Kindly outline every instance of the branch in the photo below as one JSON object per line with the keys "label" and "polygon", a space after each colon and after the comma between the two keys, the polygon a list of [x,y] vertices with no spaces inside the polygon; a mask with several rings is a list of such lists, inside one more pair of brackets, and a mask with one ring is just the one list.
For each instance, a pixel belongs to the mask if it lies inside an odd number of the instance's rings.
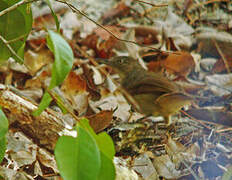
{"label": "branch", "polygon": [[9,44],[9,42],[4,38],[0,35],[0,40],[2,40],[2,41],[6,46],[12,54],[13,55],[17,57],[21,62],[22,64],[24,61],[13,49]]}
{"label": "branch", "polygon": [[61,0],[55,0],[58,2],[65,4],[74,12],[80,14],[85,17],[92,22],[103,29],[107,32],[113,37],[119,41],[126,42],[126,43],[130,43],[138,45],[142,47],[144,47],[157,51],[161,53],[166,53],[170,54],[171,53],[175,53],[173,52],[167,51],[163,51],[157,48],[156,48],[149,46],[144,45],[139,43],[137,43],[133,41],[122,39],[113,34],[112,32],[99,23],[95,21],[89,17],[88,16],[88,15],[81,11],[71,4],[65,1]]}
{"label": "branch", "polygon": [[1,16],[15,9],[24,4],[26,4],[37,1],[39,0],[23,0],[19,2],[9,7],[10,8],[5,9],[0,12],[0,16]]}

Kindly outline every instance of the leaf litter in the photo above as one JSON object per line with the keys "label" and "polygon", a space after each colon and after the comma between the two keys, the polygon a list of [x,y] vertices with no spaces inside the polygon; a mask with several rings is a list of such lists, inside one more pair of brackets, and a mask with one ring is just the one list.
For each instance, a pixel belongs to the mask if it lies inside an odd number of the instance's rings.
{"label": "leaf litter", "polygon": [[[219,179],[231,167],[232,155],[231,139],[232,135],[231,120],[231,49],[232,45],[231,24],[231,11],[232,3],[228,1],[213,2],[209,1],[148,1],[156,5],[165,3],[169,6],[157,7],[137,1],[106,1],[98,0],[97,2],[87,1],[81,1],[74,5],[96,21],[100,21],[105,27],[118,37],[126,40],[136,42],[137,44],[125,43],[114,38],[102,29],[82,16],[72,13],[66,6],[54,5],[54,9],[60,19],[63,36],[66,37],[75,54],[75,61],[72,70],[62,86],[58,87],[59,96],[67,102],[67,106],[79,117],[88,117],[92,126],[97,133],[104,130],[114,139],[116,151],[115,163],[117,175],[117,179],[158,179],[162,177],[166,179]],[[162,118],[156,117],[149,118],[135,111],[125,96],[114,82],[119,80],[117,74],[108,67],[97,66],[88,58],[108,58],[121,55],[131,56],[139,60],[141,65],[149,71],[160,72],[180,85],[197,100],[186,109],[181,109],[177,115],[173,115],[171,128],[162,127]],[[44,27],[55,29],[55,23],[49,11],[37,10],[42,7],[46,9],[44,4],[33,4],[35,13],[34,24],[35,31],[31,33],[26,45],[25,63],[29,69],[9,61],[7,66],[1,67],[1,83],[12,86],[19,97],[23,97],[30,102],[39,103],[43,91],[49,85],[53,56],[46,46]],[[49,179],[58,179],[57,168],[52,154],[25,131],[17,127],[19,119],[14,116],[15,111],[3,106],[9,118],[13,118],[8,136],[8,149],[4,160],[0,169],[1,175],[7,179],[13,179],[14,175],[21,179],[32,179],[36,178]],[[62,127],[71,127],[76,123],[72,117],[65,116]],[[173,51],[177,53],[160,53],[144,46],[149,46],[166,51]],[[59,114],[61,110],[54,101],[50,107]],[[107,76],[101,72],[102,67],[108,72]],[[172,105],[165,102],[162,106],[169,105],[172,109]]]}

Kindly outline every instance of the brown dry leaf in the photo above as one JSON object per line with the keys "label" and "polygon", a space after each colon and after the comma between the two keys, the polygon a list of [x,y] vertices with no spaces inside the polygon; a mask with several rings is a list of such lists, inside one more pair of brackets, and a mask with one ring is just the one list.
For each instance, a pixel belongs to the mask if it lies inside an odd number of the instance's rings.
{"label": "brown dry leaf", "polygon": [[158,33],[156,29],[149,27],[143,26],[139,26],[134,28],[135,32],[135,35],[137,43],[140,43],[148,45],[150,44],[154,44],[158,43],[158,36],[157,38]]}
{"label": "brown dry leaf", "polygon": [[[219,59],[214,65],[212,69],[212,72],[215,73],[220,73],[225,72],[227,71],[224,61],[221,59]],[[226,57],[226,60],[230,70],[232,71],[232,57],[228,57],[227,59]]]}
{"label": "brown dry leaf", "polygon": [[232,125],[232,112],[226,112],[222,109],[216,109],[211,107],[210,109],[203,108],[199,109],[197,109],[193,108],[185,112],[187,113],[191,116],[195,118],[196,119],[201,120],[218,124],[231,127]]}
{"label": "brown dry leaf", "polygon": [[117,7],[114,8],[109,10],[110,11],[104,12],[106,13],[102,16],[102,20],[103,24],[106,24],[113,19],[116,19],[118,17],[127,16],[130,12],[130,7],[129,7],[123,2],[119,2],[121,3],[118,3]]}
{"label": "brown dry leaf", "polygon": [[86,85],[87,87],[86,80],[80,75],[79,75],[72,71],[72,72],[69,73],[68,77],[67,77],[62,85],[62,89],[68,94],[70,95],[74,95],[78,93],[79,92],[85,92],[86,90]]}
{"label": "brown dry leaf", "polygon": [[100,132],[101,131],[110,125],[111,122],[113,118],[113,111],[111,110],[104,110],[94,115],[88,116],[85,118],[89,119],[90,126],[93,128],[96,133]]}
{"label": "brown dry leaf", "polygon": [[89,94],[86,89],[87,89],[87,84],[85,78],[81,75],[76,74],[78,73],[71,71],[68,76],[63,83],[61,88],[64,92],[65,97],[66,97],[72,106],[72,107],[77,113],[80,116],[85,114],[87,110],[88,106],[88,98]]}
{"label": "brown dry leaf", "polygon": [[[103,40],[108,40],[111,36],[110,34],[103,29],[99,27],[94,30],[94,31],[98,37],[99,37]],[[104,26],[104,27],[115,35],[115,36],[120,37],[122,33],[120,32],[123,31],[125,28],[114,26],[107,25],[109,26]]]}
{"label": "brown dry leaf", "polygon": [[168,93],[163,95],[158,98],[157,99],[155,102],[157,105],[159,109],[160,114],[169,116],[170,115],[174,114],[180,110],[183,107],[192,103],[193,99],[189,96],[185,95],[181,93]]}
{"label": "brown dry leaf", "polygon": [[27,80],[25,84],[25,88],[39,88],[43,87],[44,82],[51,76],[51,71],[47,69],[49,69],[49,67],[45,69],[40,73],[40,74],[32,79]]}
{"label": "brown dry leaf", "polygon": [[162,64],[163,62],[159,60],[157,61],[150,61],[147,65],[149,71],[157,72],[161,72],[162,70]]}
{"label": "brown dry leaf", "polygon": [[49,63],[53,62],[53,54],[47,48],[43,48],[36,52],[31,50],[28,50],[24,55],[24,63],[28,68],[29,66],[29,71],[31,75],[33,75],[37,72],[44,66]]}
{"label": "brown dry leaf", "polygon": [[177,51],[178,54],[173,54],[175,53],[169,54],[169,56],[164,60],[163,65],[163,66],[170,74],[174,74],[178,76],[187,77],[190,72],[194,69],[195,65],[194,59],[193,58],[190,53],[186,52],[180,52]]}
{"label": "brown dry leaf", "polygon": [[[92,34],[87,36],[83,41],[82,39],[82,44],[94,50],[97,55],[97,57],[104,58],[108,58],[112,56],[113,54],[112,50],[117,44],[118,40],[111,36],[111,35],[101,28],[96,28]],[[106,28],[111,31],[114,35],[120,38],[121,36],[121,32],[123,29],[124,28],[119,28],[115,26],[107,26],[104,28]]]}
{"label": "brown dry leaf", "polygon": [[99,100],[101,95],[100,94],[98,89],[96,85],[97,84],[100,82],[102,82],[99,84],[102,84],[103,79],[102,81],[101,77],[102,79],[100,72],[93,66],[92,65],[91,70],[86,64],[82,64],[81,66],[83,70],[83,75],[86,81],[87,85],[86,87],[88,92],[90,93],[92,99],[95,100]]}

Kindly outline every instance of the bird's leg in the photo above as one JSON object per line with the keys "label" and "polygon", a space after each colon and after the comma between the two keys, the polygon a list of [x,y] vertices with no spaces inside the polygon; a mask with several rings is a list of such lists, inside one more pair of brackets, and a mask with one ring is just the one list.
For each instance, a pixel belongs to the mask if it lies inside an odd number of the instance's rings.
{"label": "bird's leg", "polygon": [[140,118],[136,121],[137,123],[141,122],[145,119],[149,117],[151,117],[151,115],[146,115]]}

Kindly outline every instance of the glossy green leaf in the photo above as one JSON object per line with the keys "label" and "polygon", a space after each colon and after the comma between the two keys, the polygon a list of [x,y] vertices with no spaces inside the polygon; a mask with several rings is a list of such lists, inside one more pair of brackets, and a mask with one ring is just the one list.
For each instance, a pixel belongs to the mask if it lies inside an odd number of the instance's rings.
{"label": "glossy green leaf", "polygon": [[[60,85],[64,80],[70,71],[72,67],[74,58],[72,50],[68,43],[65,41],[61,35],[55,32],[49,30],[48,33],[49,35],[47,39],[47,44],[50,50],[54,53],[55,59],[55,61],[52,68],[52,76],[50,84],[48,88],[50,90],[56,86]],[[34,110],[33,115],[39,115],[42,111],[48,107],[52,99],[48,93],[47,94],[45,93],[40,103],[39,107],[35,112]]]}
{"label": "glossy green leaf", "polygon": [[[13,10],[1,16],[0,17],[0,35],[5,39],[8,41],[13,41],[9,44],[17,54],[20,48],[22,48],[28,35],[31,30],[32,26],[32,19],[33,21],[31,10],[27,8],[29,6],[26,4],[21,6],[20,6]],[[0,61],[4,61],[13,55],[11,53],[5,44],[0,40]],[[1,11],[19,2],[18,0],[0,0],[0,11]],[[17,60],[22,63],[20,58],[13,57]],[[22,59],[23,58],[22,54],[20,54]]]}
{"label": "glossy green leaf", "polygon": [[3,112],[1,108],[0,109],[0,163],[3,160],[6,149],[6,136],[5,138],[7,131],[8,133],[8,120]]}
{"label": "glossy green leaf", "polygon": [[84,119],[84,117],[79,123],[81,127],[82,127],[90,133],[96,140],[99,148],[102,153],[106,155],[109,159],[113,159],[113,158],[115,154],[114,144],[110,136],[105,132],[100,133],[97,135],[94,131],[89,124],[88,119]]}
{"label": "glossy green leaf", "polygon": [[47,44],[50,50],[54,53],[55,59],[55,61],[52,68],[52,77],[51,82],[49,86],[49,89],[51,89],[61,84],[64,80],[70,71],[72,67],[74,58],[72,50],[68,43],[62,38],[62,36],[55,32],[49,30],[48,33],[49,35],[47,39]]}
{"label": "glossy green leaf", "polygon": [[38,109],[37,109],[33,112],[31,113],[35,116],[39,116],[42,112],[44,110],[47,108],[52,100],[52,97],[50,96],[48,92],[45,92],[39,105]]}
{"label": "glossy green leaf", "polygon": [[81,127],[90,133],[95,139],[97,143],[99,149],[101,153],[101,169],[98,178],[100,180],[105,179],[110,180],[114,180],[115,178],[115,168],[113,162],[113,158],[115,154],[115,151],[114,144],[110,136],[105,132],[100,133],[97,135],[94,131],[89,124],[88,119],[82,119],[79,123]]}
{"label": "glossy green leaf", "polygon": [[96,141],[94,139],[86,130],[79,126],[77,126],[77,131],[78,137],[76,138],[68,136],[63,136],[58,139],[55,150],[55,155],[57,163],[60,173],[64,180],[96,180],[99,174],[100,170],[101,163],[100,156],[100,152],[98,149]]}
{"label": "glossy green leaf", "polygon": [[111,160],[112,160],[115,154],[115,151],[114,144],[111,138],[106,132],[103,132],[97,135],[97,137],[96,141],[97,141],[98,146],[100,150],[105,156]]}
{"label": "glossy green leaf", "polygon": [[5,153],[5,152],[7,148],[6,143],[7,145],[6,138],[7,137],[4,137],[0,139],[0,161],[1,163],[4,157]]}
{"label": "glossy green leaf", "polygon": [[116,175],[115,171],[115,167],[112,160],[110,159],[101,152],[101,167],[100,172],[98,176],[98,180],[114,180]]}
{"label": "glossy green leaf", "polygon": [[232,178],[232,165],[230,165],[227,169],[227,170],[224,174],[222,178],[222,180],[231,180]]}
{"label": "glossy green leaf", "polygon": [[8,120],[3,112],[1,108],[0,109],[0,138],[6,137],[5,136],[8,131]]}

